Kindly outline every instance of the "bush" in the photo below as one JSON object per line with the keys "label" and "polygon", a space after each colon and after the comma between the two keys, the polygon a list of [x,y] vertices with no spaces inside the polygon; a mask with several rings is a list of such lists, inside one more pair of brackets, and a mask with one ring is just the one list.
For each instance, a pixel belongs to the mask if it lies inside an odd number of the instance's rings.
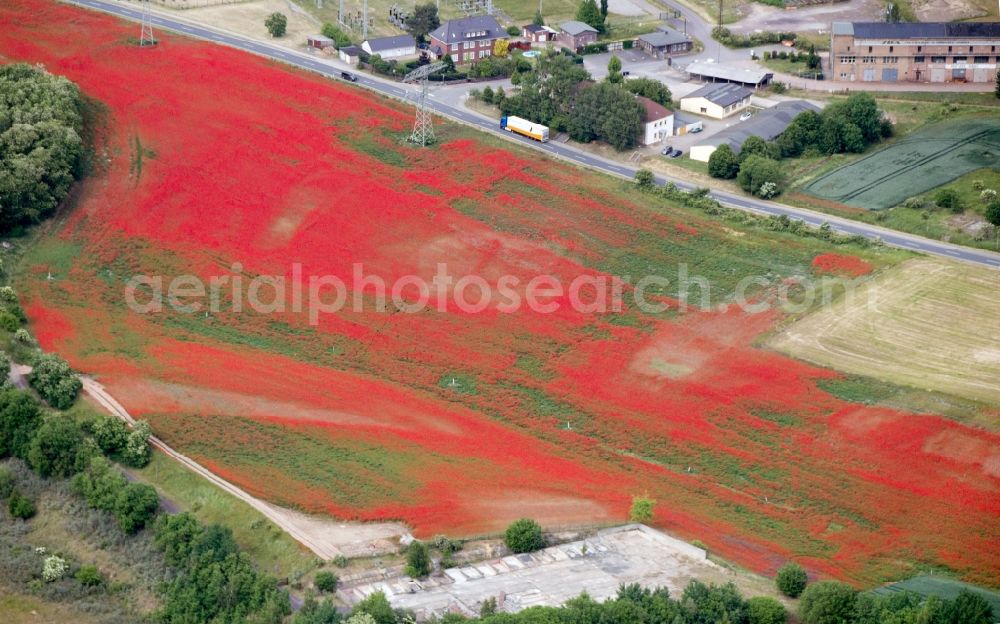
{"label": "bush", "polygon": [[635,522],[646,523],[650,522],[654,516],[654,511],[655,501],[647,497],[634,497],[629,515],[631,521]]}
{"label": "bush", "polygon": [[155,514],[159,505],[159,499],[156,491],[152,486],[138,483],[129,483],[119,491],[116,497],[113,512],[122,530],[126,533],[134,533],[144,527]]}
{"label": "bush", "polygon": [[654,174],[649,169],[640,169],[635,172],[634,180],[637,186],[644,189],[652,187],[655,182]]}
{"label": "bush", "polygon": [[119,452],[124,448],[129,431],[123,420],[116,417],[108,415],[103,415],[94,421],[92,428],[92,435],[94,440],[103,453],[107,455],[112,455]]}
{"label": "bush", "polygon": [[8,510],[11,516],[19,519],[26,520],[32,517],[36,514],[36,508],[33,501],[22,495],[15,488],[8,499]]}
{"label": "bush", "polygon": [[751,598],[747,601],[748,613],[748,624],[783,624],[786,620],[786,612],[784,606],[777,600],[770,597],[759,596]]}
{"label": "bush", "polygon": [[905,208],[913,210],[922,210],[925,206],[924,200],[918,197],[911,197],[906,199],[902,205]]}
{"label": "bush", "polygon": [[287,17],[278,11],[269,15],[265,20],[265,26],[270,35],[275,38],[284,36],[287,26]]}
{"label": "bush", "polygon": [[0,310],[0,328],[8,332],[12,333],[16,331],[20,328],[20,320],[7,310]]}
{"label": "bush", "polygon": [[29,393],[14,389],[8,389],[0,392],[0,458],[10,456],[25,459],[34,436],[42,421],[41,414],[41,407],[37,400]]}
{"label": "bush", "polygon": [[545,547],[545,541],[542,532],[542,528],[536,521],[526,518],[522,518],[509,525],[505,532],[505,536],[504,540],[507,547],[514,553],[524,553],[533,552]]}
{"label": "bush", "polygon": [[947,188],[943,189],[940,189],[935,195],[934,199],[935,205],[941,208],[950,210],[953,212],[961,212],[962,208],[959,194],[954,189]]}
{"label": "bush", "polygon": [[17,329],[12,337],[14,342],[25,346],[30,346],[35,343],[31,335],[24,327]]}
{"label": "bush", "polygon": [[773,197],[783,190],[784,175],[778,162],[766,157],[754,154],[745,159],[740,167],[737,177],[737,181],[744,190],[754,195]]}
{"label": "bush", "polygon": [[124,447],[121,452],[121,459],[124,464],[133,467],[141,468],[146,466],[149,462],[151,458],[151,449],[148,441],[151,434],[149,425],[145,420],[140,420],[135,423],[133,430],[128,433],[126,438]]}
{"label": "bush", "polygon": [[337,26],[328,22],[323,24],[321,30],[321,34],[333,40],[338,49],[352,45],[352,42],[349,36]]}
{"label": "bush", "polygon": [[50,555],[43,560],[42,578],[46,582],[52,582],[63,578],[68,570],[68,564],[64,559],[56,555]]}
{"label": "bush", "polygon": [[41,477],[68,477],[84,469],[87,465],[93,450],[91,446],[85,443],[83,433],[73,420],[64,416],[54,416],[45,420],[35,433],[27,453],[27,462]]}
{"label": "bush", "polygon": [[785,595],[792,598],[797,598],[804,590],[808,582],[808,577],[805,570],[798,564],[793,562],[789,562],[780,568],[777,574],[775,581],[777,588]]}
{"label": "bush", "polygon": [[407,563],[405,573],[412,578],[416,579],[425,577],[431,572],[431,563],[427,545],[418,540],[415,540],[407,546]]}
{"label": "bush", "polygon": [[334,592],[336,590],[338,583],[338,577],[331,572],[323,570],[317,573],[314,582],[317,590],[326,593]]}
{"label": "bush", "polygon": [[520,36],[521,32],[519,28],[515,25],[510,25],[506,30],[507,34],[512,37]]}
{"label": "bush", "polygon": [[84,565],[77,571],[74,577],[80,584],[86,587],[93,587],[101,585],[103,582],[103,578],[97,567],[92,565]]}
{"label": "bush", "polygon": [[82,387],[82,383],[66,361],[55,354],[45,354],[37,358],[29,378],[29,383],[39,394],[43,399],[53,407],[60,410],[67,409],[74,403]]}
{"label": "bush", "polygon": [[839,624],[853,621],[853,617],[857,595],[854,589],[847,584],[835,581],[823,581],[809,586],[802,594],[799,605],[799,614],[803,624]]}

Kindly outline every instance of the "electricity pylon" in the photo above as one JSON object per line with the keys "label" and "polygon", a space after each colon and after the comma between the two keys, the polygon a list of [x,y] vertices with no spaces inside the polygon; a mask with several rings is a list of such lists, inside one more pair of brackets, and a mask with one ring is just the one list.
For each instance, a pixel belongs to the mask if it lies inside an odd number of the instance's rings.
{"label": "electricity pylon", "polygon": [[149,0],[140,0],[141,12],[141,29],[139,41],[139,47],[155,45],[156,41],[153,34],[150,17],[149,6]]}
{"label": "electricity pylon", "polygon": [[419,67],[406,75],[403,80],[404,83],[417,83],[420,88],[416,109],[414,128],[409,140],[421,146],[425,146],[435,141],[431,112],[426,107],[426,101],[428,90],[429,76],[446,68],[447,64],[443,62],[438,62]]}

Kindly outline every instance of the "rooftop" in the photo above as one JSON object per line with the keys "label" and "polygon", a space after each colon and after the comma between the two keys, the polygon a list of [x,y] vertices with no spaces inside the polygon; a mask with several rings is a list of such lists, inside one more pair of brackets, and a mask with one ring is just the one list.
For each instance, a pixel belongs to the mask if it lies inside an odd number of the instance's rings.
{"label": "rooftop", "polygon": [[662,47],[685,43],[691,40],[681,32],[667,28],[662,28],[654,32],[641,35],[639,39],[647,42],[655,47]]}
{"label": "rooftop", "polygon": [[646,123],[657,121],[669,117],[674,114],[668,109],[648,98],[641,96],[637,96],[636,99],[642,106],[644,110],[643,118],[643,122]]}
{"label": "rooftop", "polygon": [[698,143],[698,145],[718,146],[727,142],[737,154],[746,140],[751,136],[758,136],[767,141],[772,140],[782,133],[797,115],[805,111],[810,110],[818,112],[819,108],[811,103],[801,100],[792,100],[783,102],[755,114],[748,120],[733,125]]}
{"label": "rooftop", "polygon": [[560,29],[572,36],[576,36],[586,32],[598,32],[597,30],[589,25],[578,21],[572,20],[570,21],[564,22],[560,25]]}
{"label": "rooftop", "polygon": [[331,38],[320,34],[317,34],[308,36],[308,40],[317,42],[328,43],[332,44],[335,41]]}
{"label": "rooftop", "polygon": [[416,43],[414,38],[410,34],[370,39],[366,40],[366,42],[373,53],[381,51],[407,47],[415,47]]}
{"label": "rooftop", "polygon": [[429,35],[446,44],[477,40],[503,38],[507,36],[505,31],[493,16],[487,15],[478,15],[447,21]]}
{"label": "rooftop", "polygon": [[700,97],[720,106],[726,107],[751,97],[754,93],[751,89],[735,83],[710,83],[683,97],[682,99],[695,98]]}
{"label": "rooftop", "polygon": [[689,64],[686,69],[689,74],[740,83],[758,85],[768,81],[774,75],[770,72],[738,68],[717,63],[701,62],[696,61]]}
{"label": "rooftop", "polygon": [[837,35],[853,35],[858,38],[875,39],[911,39],[967,37],[978,38],[1000,38],[1000,22],[966,22],[908,23],[904,22],[894,23],[870,22],[834,22],[832,31]]}

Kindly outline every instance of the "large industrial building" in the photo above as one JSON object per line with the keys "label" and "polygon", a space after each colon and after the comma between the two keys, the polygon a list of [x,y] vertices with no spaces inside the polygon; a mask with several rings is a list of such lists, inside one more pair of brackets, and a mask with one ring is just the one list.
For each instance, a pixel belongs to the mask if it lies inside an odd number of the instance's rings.
{"label": "large industrial building", "polygon": [[967,82],[984,83],[994,81],[1000,58],[1000,23],[974,22],[948,23],[862,23],[834,22],[831,31],[831,77],[838,81],[883,82]]}

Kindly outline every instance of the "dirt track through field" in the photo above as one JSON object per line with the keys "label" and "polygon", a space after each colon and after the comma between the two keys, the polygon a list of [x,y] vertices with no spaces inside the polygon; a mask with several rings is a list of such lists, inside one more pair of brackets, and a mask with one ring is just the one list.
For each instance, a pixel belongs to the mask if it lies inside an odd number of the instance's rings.
{"label": "dirt track through field", "polygon": [[941,260],[919,259],[904,263],[858,289],[852,303],[845,298],[798,321],[772,339],[769,346],[797,357],[842,371],[868,376],[918,388],[938,391],[996,404],[1000,403],[1000,308],[995,301],[1000,283],[1000,272]]}
{"label": "dirt track through field", "polygon": [[[368,555],[395,548],[394,538],[408,535],[406,528],[396,523],[358,524],[336,523],[332,521],[313,517],[266,503],[216,475],[198,463],[173,449],[161,440],[153,436],[149,439],[153,446],[226,492],[251,506],[304,546],[326,561],[341,555],[348,556]],[[95,380],[85,376],[81,378],[85,392],[106,410],[133,426],[135,421],[128,411]]]}

